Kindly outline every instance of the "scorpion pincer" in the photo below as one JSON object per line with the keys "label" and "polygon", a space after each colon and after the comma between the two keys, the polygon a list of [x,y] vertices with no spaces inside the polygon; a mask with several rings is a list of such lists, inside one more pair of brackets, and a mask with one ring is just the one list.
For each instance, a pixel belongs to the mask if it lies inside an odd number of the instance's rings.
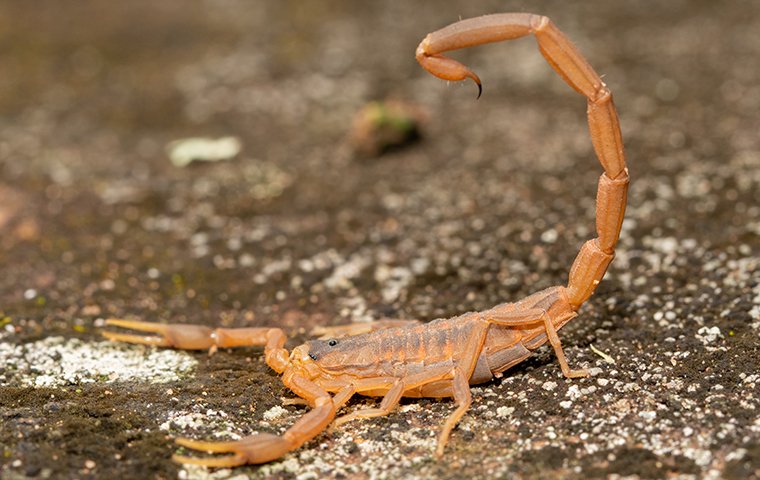
{"label": "scorpion pincer", "polygon": [[[282,376],[283,383],[312,408],[281,435],[257,434],[237,441],[211,442],[178,438],[177,443],[189,449],[229,455],[203,458],[174,455],[177,462],[222,467],[269,462],[303,445],[332,424],[337,425],[356,419],[386,415],[396,407],[402,397],[453,397],[456,407],[442,426],[435,453],[442,455],[452,430],[471,405],[470,385],[479,384],[529,357],[533,351],[548,341],[555,352],[564,376],[571,378],[588,376],[587,370],[569,368],[557,331],[573,318],[601,280],[613,258],[624,215],[629,178],[625,162],[619,122],[610,91],[579,51],[547,17],[524,13],[506,13],[463,20],[428,35],[417,48],[416,57],[421,66],[439,78],[455,81],[471,79],[480,87],[480,78],[466,66],[442,54],[447,51],[534,35],[542,55],[567,84],[587,99],[588,124],[594,149],[604,170],[598,182],[595,237],[584,244],[571,267],[567,285],[548,288],[517,302],[501,304],[490,309],[423,324],[415,321],[385,321],[330,329],[340,338],[310,341],[288,352],[284,347],[287,338],[280,328],[217,328],[180,324],[160,324],[127,320],[109,320],[107,324],[157,334],[149,336],[105,331],[104,335],[111,340],[184,349],[201,349],[264,345],[265,362]],[[356,394],[383,397],[378,407],[355,411],[336,418],[336,413]]]}

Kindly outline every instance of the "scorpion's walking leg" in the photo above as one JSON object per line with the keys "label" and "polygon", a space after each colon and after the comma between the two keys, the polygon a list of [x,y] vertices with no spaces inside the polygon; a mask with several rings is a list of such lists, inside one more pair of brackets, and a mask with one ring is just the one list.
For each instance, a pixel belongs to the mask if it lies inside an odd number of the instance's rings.
{"label": "scorpion's walking leg", "polygon": [[565,356],[557,330],[548,312],[542,308],[533,308],[527,310],[517,309],[509,312],[489,313],[488,320],[496,324],[508,326],[520,326],[543,323],[546,331],[547,337],[554,350],[563,373],[568,378],[576,378],[589,376],[588,369],[571,369]]}
{"label": "scorpion's walking leg", "polygon": [[470,378],[482,351],[486,335],[488,331],[488,324],[482,323],[483,327],[473,331],[466,342],[465,353],[450,372],[451,378],[451,393],[457,406],[456,410],[445,421],[440,432],[436,452],[436,456],[442,456],[452,430],[469,408],[471,404],[471,394],[469,384]]}
{"label": "scorpion's walking leg", "polygon": [[482,16],[457,22],[430,34],[419,45],[416,56],[420,65],[434,75],[447,80],[473,79],[480,86],[480,80],[469,68],[441,54],[445,52],[492,42],[515,39],[532,33],[536,38],[541,53],[556,72],[575,90],[587,98],[587,115],[593,146],[604,171],[598,185],[596,223],[597,237],[585,243],[572,266],[567,287],[570,305],[575,312],[589,298],[604,275],[613,258],[623,219],[629,182],[618,118],[610,91],[572,42],[547,17],[524,13],[508,13]]}
{"label": "scorpion's walking leg", "polygon": [[450,415],[444,423],[440,432],[436,452],[436,456],[442,456],[451,432],[456,425],[469,408],[471,404],[471,395],[468,378],[458,366],[453,371],[452,386],[453,396],[458,408]]}
{"label": "scorpion's walking leg", "polygon": [[451,385],[450,389],[458,408],[452,413],[444,423],[441,430],[436,450],[436,455],[441,456],[448,441],[451,432],[461,418],[471,406],[471,395],[469,387],[468,377],[459,366],[452,368],[450,364],[434,367],[431,371],[408,377],[405,381],[398,378],[384,398],[379,408],[360,410],[336,419],[335,425],[339,425],[357,418],[367,418],[386,415],[397,405],[404,391],[410,390],[428,384],[444,380],[451,379]]}
{"label": "scorpion's walking leg", "polygon": [[389,388],[378,408],[369,408],[356,411],[337,418],[334,423],[335,427],[358,418],[369,418],[387,415],[396,408],[403,394],[408,391],[426,384],[445,379],[450,377],[451,365],[446,365],[429,367],[423,372],[402,378],[386,377],[363,379],[357,381],[352,385],[357,393],[361,393]]}
{"label": "scorpion's walking leg", "polygon": [[[380,378],[378,379],[369,379],[363,382],[366,389],[380,389],[386,387],[390,387],[381,402],[379,408],[369,408],[356,411],[337,418],[332,424],[337,427],[342,424],[358,418],[369,418],[387,415],[398,405],[404,391],[404,383],[402,379],[394,378]],[[357,389],[355,384],[354,387],[360,394],[361,389]]]}

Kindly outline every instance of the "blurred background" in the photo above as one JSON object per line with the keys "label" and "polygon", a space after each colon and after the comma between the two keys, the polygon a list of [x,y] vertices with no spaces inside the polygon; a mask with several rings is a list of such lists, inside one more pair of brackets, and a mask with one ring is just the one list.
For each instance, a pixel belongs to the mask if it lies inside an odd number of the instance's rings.
{"label": "blurred background", "polygon": [[[178,467],[167,460],[174,447],[156,427],[172,407],[163,386],[70,385],[62,390],[25,388],[25,369],[7,363],[18,347],[55,335],[96,343],[105,317],[124,317],[230,326],[279,325],[301,341],[312,327],[389,317],[431,319],[487,308],[563,282],[580,245],[594,234],[594,194],[601,169],[593,154],[585,118],[585,102],[548,68],[532,38],[452,54],[478,72],[485,88],[481,99],[472,83],[449,84],[424,73],[413,58],[416,46],[427,33],[464,18],[510,10],[546,14],[576,43],[613,92],[620,116],[632,182],[618,256],[598,291],[563,337],[569,357],[593,365],[592,343],[625,360],[616,367],[640,382],[640,365],[666,364],[665,378],[711,382],[683,395],[700,403],[705,417],[675,416],[659,426],[660,444],[637,421],[636,412],[664,401],[666,380],[657,381],[646,399],[621,390],[606,404],[624,400],[633,407],[620,421],[632,430],[590,450],[579,444],[576,430],[555,406],[568,387],[547,351],[498,392],[497,407],[512,408],[515,392],[528,391],[532,409],[518,408],[525,430],[465,427],[454,432],[451,459],[436,464],[424,446],[409,447],[399,458],[426,457],[420,464],[375,466],[383,475],[451,476],[464,467],[479,475],[603,476],[614,473],[652,478],[671,474],[745,477],[760,469],[756,400],[742,406],[737,402],[756,384],[744,381],[757,367],[757,330],[760,326],[760,123],[760,5],[751,1],[585,2],[519,1],[190,1],[72,2],[7,0],[0,3],[0,336],[7,355],[0,369],[2,476],[176,476]],[[220,398],[246,387],[241,396],[207,401],[232,415],[240,405],[257,405],[235,421],[249,429],[286,392],[253,352],[196,356],[202,367],[180,403],[191,410],[203,388]],[[720,384],[741,385],[720,401],[738,418],[732,431],[715,440],[721,415],[709,416],[709,391]],[[227,384],[212,373],[221,369],[238,379],[251,374],[266,390]],[[562,385],[557,392],[530,386],[534,367]],[[368,466],[366,450],[346,451],[340,462]],[[340,477],[302,457],[298,472]],[[699,354],[671,366],[673,344]],[[535,434],[548,419],[556,423],[557,435]],[[94,421],[97,416],[119,418],[110,431]],[[380,476],[357,467],[340,475]],[[431,402],[422,406],[446,413],[451,405]],[[64,398],[51,414],[50,394]],[[82,410],[87,403],[101,406],[98,415]],[[434,433],[441,415],[422,425]],[[267,472],[289,478],[297,473],[281,469]],[[713,340],[724,350],[703,350]],[[669,413],[686,407],[674,400]],[[683,435],[686,424],[699,433]]]}

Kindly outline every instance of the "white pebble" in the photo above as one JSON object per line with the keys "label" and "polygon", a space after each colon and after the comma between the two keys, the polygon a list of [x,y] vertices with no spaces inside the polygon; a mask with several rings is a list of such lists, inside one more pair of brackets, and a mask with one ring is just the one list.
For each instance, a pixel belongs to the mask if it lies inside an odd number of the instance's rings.
{"label": "white pebble", "polygon": [[276,419],[289,412],[281,406],[275,406],[263,413],[263,418],[268,421]]}
{"label": "white pebble", "polygon": [[515,411],[515,407],[511,407],[501,406],[502,407],[498,407],[496,413],[499,418],[507,418]]}
{"label": "white pebble", "polygon": [[700,328],[695,336],[698,339],[705,345],[715,342],[718,338],[722,338],[723,336],[718,326],[713,327],[704,327]]}
{"label": "white pebble", "polygon": [[655,419],[657,415],[655,411],[643,411],[638,414],[638,416],[644,419],[649,421],[653,421]]}

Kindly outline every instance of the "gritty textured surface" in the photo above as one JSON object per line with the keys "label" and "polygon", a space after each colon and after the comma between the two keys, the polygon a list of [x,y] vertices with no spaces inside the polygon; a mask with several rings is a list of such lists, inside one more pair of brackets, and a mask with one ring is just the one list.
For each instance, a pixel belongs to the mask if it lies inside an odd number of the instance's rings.
{"label": "gritty textured surface", "polygon": [[[753,2],[454,2],[247,1],[14,2],[0,4],[0,331],[0,477],[5,478],[462,478],[662,478],[760,478],[760,140],[757,113],[760,109],[760,6]],[[438,427],[452,410],[451,401],[407,400],[391,416],[343,425],[272,464],[217,471],[172,464],[173,437],[235,438],[257,432],[283,432],[304,410],[281,404],[290,395],[256,349],[184,353],[103,344],[98,329],[108,316],[229,326],[282,326],[291,336],[290,348],[303,341],[311,327],[386,317],[432,319],[490,307],[563,282],[579,246],[593,234],[594,194],[601,169],[594,157],[585,121],[585,102],[550,71],[530,38],[455,54],[478,72],[486,89],[478,102],[472,84],[450,85],[421,72],[412,55],[424,34],[459,19],[496,11],[529,11],[548,15],[575,41],[612,89],[620,113],[633,183],[617,257],[597,292],[561,334],[570,364],[594,369],[590,379],[565,380],[548,348],[473,392],[473,406],[454,431],[443,460],[432,456]],[[411,103],[427,112],[422,141],[375,158],[354,159],[347,138],[354,114],[369,102],[388,97]],[[243,149],[234,160],[174,167],[163,150],[172,140],[193,137],[239,137]],[[84,358],[102,365],[64,368],[66,358]],[[154,366],[126,374],[127,358]],[[348,412],[377,402],[359,397],[348,404]]]}
{"label": "gritty textured surface", "polygon": [[74,338],[66,340],[61,337],[48,337],[40,341],[20,344],[0,343],[0,362],[3,366],[3,373],[0,377],[0,387],[19,384],[26,386],[41,387],[56,387],[97,382],[119,382],[141,380],[158,383],[177,382],[197,363],[191,356],[181,351],[163,350],[141,350],[110,342],[87,342]]}

